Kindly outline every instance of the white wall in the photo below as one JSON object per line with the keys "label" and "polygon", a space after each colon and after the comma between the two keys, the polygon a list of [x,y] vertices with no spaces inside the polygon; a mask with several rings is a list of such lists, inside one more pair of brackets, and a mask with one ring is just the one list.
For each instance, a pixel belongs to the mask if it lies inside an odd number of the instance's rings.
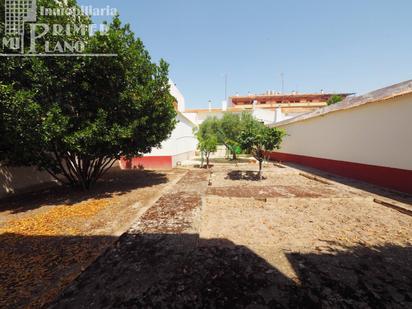
{"label": "white wall", "polygon": [[197,145],[197,140],[193,132],[194,125],[188,120],[179,113],[177,117],[178,122],[175,129],[173,131],[170,138],[162,143],[161,148],[154,149],[150,154],[146,154],[145,156],[172,156],[188,152],[195,152]]}
{"label": "white wall", "polygon": [[[253,116],[262,121],[266,124],[274,124],[272,123],[283,121],[293,117],[295,115],[290,115],[286,116],[286,115],[282,113],[281,109],[279,108],[275,110],[263,109],[259,109],[257,108],[253,110],[249,110],[249,112],[252,112]],[[242,111],[235,112],[231,111],[224,111],[222,110],[218,111],[214,110],[210,112],[185,113],[183,114],[197,124],[201,124],[206,118],[211,117],[217,117],[218,119],[222,118],[225,112],[241,114]]]}
{"label": "white wall", "polygon": [[220,111],[202,112],[197,113],[196,116],[196,122],[197,124],[201,124],[206,118],[211,117],[216,117],[219,119],[223,117],[224,112],[220,110]]}
{"label": "white wall", "polygon": [[285,129],[290,136],[286,137],[280,152],[337,160],[381,166],[412,170],[412,94],[410,94],[385,101],[375,102],[344,110],[329,113],[321,116],[283,125],[280,126]]}
{"label": "white wall", "polygon": [[169,80],[170,90],[170,94],[176,98],[178,105],[178,111],[183,112],[184,112],[185,108],[185,98],[172,80]]}
{"label": "white wall", "polygon": [[275,121],[276,111],[274,110],[256,109],[254,110],[253,111],[253,116],[258,119],[268,124],[276,122]]}
{"label": "white wall", "polygon": [[189,118],[193,123],[199,124],[197,120],[197,113],[192,112],[190,113],[185,112],[183,113],[185,117]]}
{"label": "white wall", "polygon": [[191,160],[196,156],[195,151],[189,151],[191,152],[180,153],[182,154],[174,155],[172,158],[172,167],[175,167],[182,164],[182,162],[189,160]]}

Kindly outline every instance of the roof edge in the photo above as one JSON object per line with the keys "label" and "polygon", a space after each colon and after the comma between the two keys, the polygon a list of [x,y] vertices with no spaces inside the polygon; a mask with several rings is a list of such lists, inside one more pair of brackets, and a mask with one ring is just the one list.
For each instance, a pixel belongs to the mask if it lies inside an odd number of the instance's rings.
{"label": "roof edge", "polygon": [[370,92],[363,95],[357,96],[348,97],[340,102],[335,104],[324,107],[311,112],[300,115],[293,118],[289,119],[276,123],[269,125],[272,126],[281,126],[314,118],[322,116],[331,113],[345,110],[368,104],[387,100],[412,93],[412,80],[408,80],[403,82],[399,83]]}
{"label": "roof edge", "polygon": [[198,127],[198,124],[197,124],[188,117],[185,114],[184,116],[184,112],[176,111],[177,114],[181,116],[192,124],[194,127]]}

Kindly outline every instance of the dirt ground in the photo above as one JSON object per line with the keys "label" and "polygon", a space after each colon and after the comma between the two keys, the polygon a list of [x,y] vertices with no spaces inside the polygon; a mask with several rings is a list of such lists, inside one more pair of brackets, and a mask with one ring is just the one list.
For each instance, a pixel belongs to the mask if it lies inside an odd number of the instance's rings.
{"label": "dirt ground", "polygon": [[163,190],[177,182],[186,172],[181,170],[152,172],[148,171],[125,171],[113,170],[89,192],[77,191],[62,187],[56,187],[51,189],[0,201],[0,308],[38,308],[54,299],[57,295],[101,254],[118,239],[120,235],[129,229],[131,224],[151,206],[162,194]]}
{"label": "dirt ground", "polygon": [[[141,216],[132,225],[116,244],[87,269],[49,306],[53,308],[351,308],[412,308],[412,217],[373,201],[381,192],[376,188],[372,192],[331,179],[328,184],[303,177],[300,170],[290,167],[265,166],[264,181],[258,181],[254,172],[256,165],[246,164],[229,165],[215,163],[211,176],[207,170],[192,169],[174,185],[167,188],[162,196]],[[411,198],[391,192],[389,201],[397,202]]]}

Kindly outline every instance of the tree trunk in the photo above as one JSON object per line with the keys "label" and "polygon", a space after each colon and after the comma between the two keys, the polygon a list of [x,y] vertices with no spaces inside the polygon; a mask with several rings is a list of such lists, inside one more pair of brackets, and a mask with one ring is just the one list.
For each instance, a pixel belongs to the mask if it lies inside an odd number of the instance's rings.
{"label": "tree trunk", "polygon": [[259,175],[258,173],[259,180],[262,180],[262,160],[259,160]]}
{"label": "tree trunk", "polygon": [[237,156],[235,151],[233,151],[232,154],[232,160],[237,160]]}
{"label": "tree trunk", "polygon": [[204,156],[205,152],[203,151],[201,151],[201,161],[200,168],[203,168],[204,164]]}
{"label": "tree trunk", "polygon": [[[58,173],[49,169],[46,169],[47,172],[60,182],[75,187],[80,187],[84,190],[90,189],[113,165],[118,159],[106,157],[100,157],[91,159],[70,153],[60,153],[56,151],[54,160],[55,159],[59,168],[59,172]],[[65,178],[67,182],[61,179],[61,177]]]}
{"label": "tree trunk", "polygon": [[206,155],[207,169],[209,169],[209,158],[210,154],[208,154]]}

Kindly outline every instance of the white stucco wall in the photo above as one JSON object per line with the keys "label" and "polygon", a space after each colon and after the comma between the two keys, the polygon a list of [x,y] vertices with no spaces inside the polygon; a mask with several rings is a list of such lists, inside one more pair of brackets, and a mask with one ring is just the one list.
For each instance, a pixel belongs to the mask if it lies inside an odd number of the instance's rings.
{"label": "white stucco wall", "polygon": [[216,117],[219,119],[221,119],[223,116],[224,112],[222,111],[213,111],[209,112],[201,112],[196,114],[196,122],[197,124],[201,124],[206,118],[211,117]]}
{"label": "white stucco wall", "polygon": [[194,158],[196,154],[195,151],[191,151],[183,153],[176,155],[175,154],[172,158],[172,167],[176,167],[179,165],[181,165],[184,161],[191,160]]}
{"label": "white stucco wall", "polygon": [[193,123],[200,124],[197,121],[197,113],[192,112],[190,113],[184,112],[184,114],[183,112],[184,116],[191,120]]}
{"label": "white stucco wall", "polygon": [[276,118],[276,111],[274,110],[256,109],[254,110],[253,111],[253,116],[258,119],[262,121],[267,124],[272,123],[274,123]]}
{"label": "white stucco wall", "polygon": [[289,135],[285,139],[280,152],[322,158],[389,167],[412,170],[412,94],[403,96],[384,101],[367,104],[345,110],[336,111],[324,115],[280,126],[285,129]]}
{"label": "white stucco wall", "polygon": [[183,95],[172,80],[169,80],[170,90],[170,94],[176,98],[178,105],[178,111],[183,112],[184,112],[185,108],[185,99]]}
{"label": "white stucco wall", "polygon": [[157,148],[152,150],[151,154],[147,154],[144,156],[172,156],[184,153],[191,152],[195,152],[197,145],[197,140],[193,132],[193,128],[196,126],[193,124],[179,113],[177,117],[178,122],[169,139],[163,142],[161,148]]}
{"label": "white stucco wall", "polygon": [[[249,110],[249,112],[252,112],[253,116],[262,121],[266,124],[270,124],[288,119],[293,117],[293,115],[287,115],[283,114],[280,108],[276,110],[260,109],[257,108],[253,110]],[[202,123],[206,118],[211,117],[217,117],[218,119],[222,118],[225,112],[241,114],[242,111],[237,112],[220,110],[220,111],[213,110],[210,112],[184,113],[184,115],[190,119],[198,125]]]}

